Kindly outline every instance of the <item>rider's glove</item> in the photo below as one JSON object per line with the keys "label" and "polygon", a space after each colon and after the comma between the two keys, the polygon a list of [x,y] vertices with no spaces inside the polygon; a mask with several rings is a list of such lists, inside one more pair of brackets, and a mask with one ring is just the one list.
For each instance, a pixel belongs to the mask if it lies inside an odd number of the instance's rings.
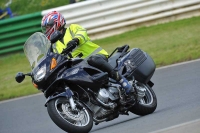
{"label": "rider's glove", "polygon": [[79,40],[76,38],[72,39],[72,40],[68,42],[67,47],[68,50],[71,51],[79,44]]}
{"label": "rider's glove", "polygon": [[67,43],[67,48],[65,48],[62,52],[62,53],[66,53],[68,50],[68,52],[73,50],[77,45],[78,47],[79,42],[78,38],[75,38],[73,39]]}

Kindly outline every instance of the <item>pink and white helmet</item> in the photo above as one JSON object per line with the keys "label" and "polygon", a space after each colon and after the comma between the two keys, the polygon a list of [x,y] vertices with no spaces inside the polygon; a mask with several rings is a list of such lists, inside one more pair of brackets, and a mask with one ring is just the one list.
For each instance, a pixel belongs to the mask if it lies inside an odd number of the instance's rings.
{"label": "pink and white helmet", "polygon": [[42,32],[45,34],[48,39],[50,39],[53,32],[57,30],[61,30],[64,26],[66,22],[65,21],[64,17],[58,12],[57,11],[53,11],[49,13],[44,16],[43,17],[41,23]]}

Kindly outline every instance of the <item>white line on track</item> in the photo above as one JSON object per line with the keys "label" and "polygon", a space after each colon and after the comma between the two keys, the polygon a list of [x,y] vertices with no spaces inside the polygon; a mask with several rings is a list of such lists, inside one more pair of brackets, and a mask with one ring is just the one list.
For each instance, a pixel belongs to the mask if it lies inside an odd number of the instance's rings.
{"label": "white line on track", "polygon": [[42,95],[44,93],[39,93],[37,94],[30,95],[28,96],[24,96],[20,97],[7,100],[1,101],[0,104],[14,101],[18,100],[32,97]]}
{"label": "white line on track", "polygon": [[[200,59],[195,59],[197,60],[193,60],[180,63],[170,65],[157,68],[155,69],[158,70],[163,69],[171,67],[173,67],[181,65],[188,64],[193,62],[200,61]],[[42,93],[37,93],[39,94],[28,95],[30,96],[25,96],[17,98],[10,99],[8,100],[0,101],[0,104],[13,101],[22,99],[36,96],[44,94]]]}
{"label": "white line on track", "polygon": [[[196,130],[200,131],[197,129],[200,129],[199,124],[200,126],[200,119],[195,119],[197,120],[194,120],[180,124],[176,125],[166,128],[151,132],[149,133],[188,133],[188,131],[187,131],[188,129],[190,132],[191,133],[198,131]],[[187,126],[187,129],[187,130],[185,129]],[[198,126],[197,128],[195,127]]]}
{"label": "white line on track", "polygon": [[171,67],[182,65],[191,63],[195,62],[200,61],[200,59],[195,59],[197,60],[194,60],[183,62],[170,65],[157,68],[155,69],[157,70]]}

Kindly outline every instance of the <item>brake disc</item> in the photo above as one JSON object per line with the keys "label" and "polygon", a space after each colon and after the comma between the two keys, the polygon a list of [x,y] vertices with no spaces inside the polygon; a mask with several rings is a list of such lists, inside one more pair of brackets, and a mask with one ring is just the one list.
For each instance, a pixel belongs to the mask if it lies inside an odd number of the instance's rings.
{"label": "brake disc", "polygon": [[73,109],[72,111],[69,104],[62,104],[62,109],[64,114],[69,118],[76,121],[80,121],[83,120],[84,116],[84,112],[82,109],[81,111],[77,110],[73,111]]}

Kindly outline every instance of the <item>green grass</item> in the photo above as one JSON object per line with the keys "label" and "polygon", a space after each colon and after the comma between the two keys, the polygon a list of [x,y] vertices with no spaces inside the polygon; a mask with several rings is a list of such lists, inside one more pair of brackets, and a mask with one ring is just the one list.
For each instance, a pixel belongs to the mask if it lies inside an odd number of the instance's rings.
{"label": "green grass", "polygon": [[[138,29],[118,35],[98,40],[94,40],[94,42],[100,45],[110,53],[118,46],[121,46],[125,44],[129,44],[131,48],[135,47],[140,48],[150,54],[150,55],[154,60],[157,66],[158,67],[176,63],[195,59],[200,58],[200,51],[199,53],[200,45],[200,38],[199,34],[200,30],[200,16],[192,18],[164,24],[160,24],[155,26],[138,28]],[[7,55],[9,56],[0,57],[0,83],[1,81],[0,90],[0,100],[3,100],[21,96],[32,94],[40,92],[31,85],[31,80],[28,76],[21,84],[16,83],[15,76],[18,71],[21,71],[25,73],[30,71],[29,63],[26,59],[25,55],[22,53],[16,53],[18,54]]]}
{"label": "green grass", "polygon": [[1,66],[0,73],[1,73],[0,78],[1,85],[0,86],[0,100],[13,98],[16,97],[23,96],[39,92],[38,90],[33,88],[31,85],[31,78],[27,78],[20,84],[18,84],[15,80],[15,76],[18,71],[28,72],[32,69],[30,69],[28,61],[26,59],[24,54],[22,53],[18,53],[20,54],[15,54],[0,58],[0,62]]}
{"label": "green grass", "polygon": [[169,23],[161,24],[155,26],[138,28],[138,29],[119,35],[99,40],[93,41],[101,45],[105,48],[110,52],[112,51],[114,47],[119,46],[125,44],[129,44],[132,48],[137,47],[142,49],[150,54],[154,59],[157,65],[157,67],[161,66],[175,63],[199,58],[200,56],[200,52],[198,52],[200,47],[200,39],[199,35],[200,29],[199,25],[200,21],[200,17],[196,17],[192,18]]}
{"label": "green grass", "polygon": [[[12,12],[18,15],[23,15],[31,13],[37,12],[48,9],[57,7],[67,5],[69,4],[69,0],[12,0],[12,3],[8,6],[11,8]],[[10,0],[1,0],[0,3],[0,7],[4,9],[5,8],[5,4]]]}

